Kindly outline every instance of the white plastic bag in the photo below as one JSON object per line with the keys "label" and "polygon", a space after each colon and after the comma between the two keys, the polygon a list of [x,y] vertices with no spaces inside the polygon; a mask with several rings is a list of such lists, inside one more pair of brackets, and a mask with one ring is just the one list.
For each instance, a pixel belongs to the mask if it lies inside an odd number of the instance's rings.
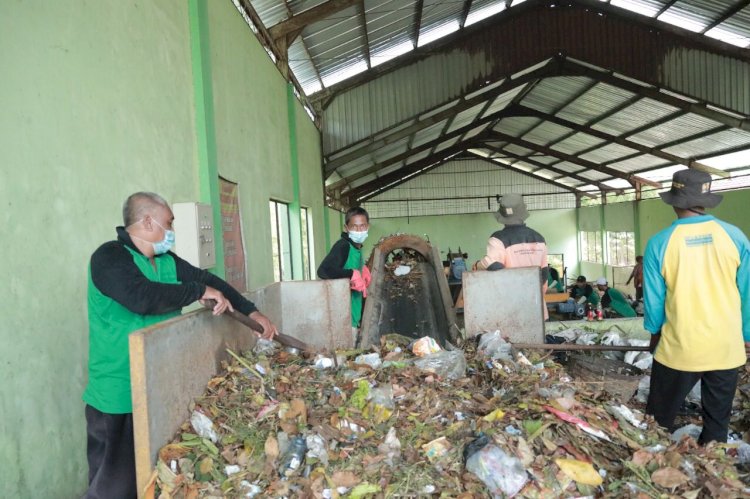
{"label": "white plastic bag", "polygon": [[503,339],[499,330],[482,334],[479,341],[478,350],[484,357],[494,360],[498,360],[509,361],[513,360],[511,354],[512,345]]}
{"label": "white plastic bag", "polygon": [[518,458],[510,456],[497,446],[489,444],[473,454],[467,459],[466,469],[473,473],[483,481],[494,498],[506,497],[512,497],[524,488],[528,480],[528,475],[522,463]]}
{"label": "white plastic bag", "polygon": [[422,357],[415,361],[415,365],[421,370],[434,373],[441,377],[456,380],[464,377],[466,369],[466,360],[462,350],[454,350],[452,351],[443,351]]}

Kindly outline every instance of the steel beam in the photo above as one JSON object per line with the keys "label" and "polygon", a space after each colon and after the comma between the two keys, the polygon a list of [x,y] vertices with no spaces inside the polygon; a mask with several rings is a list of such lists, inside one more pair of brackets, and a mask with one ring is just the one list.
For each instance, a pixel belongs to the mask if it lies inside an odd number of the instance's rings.
{"label": "steel beam", "polygon": [[290,33],[298,32],[306,26],[326,18],[333,14],[345,9],[355,4],[364,2],[362,0],[327,0],[329,1],[299,13],[269,28],[268,31],[272,38],[276,40],[286,37]]}

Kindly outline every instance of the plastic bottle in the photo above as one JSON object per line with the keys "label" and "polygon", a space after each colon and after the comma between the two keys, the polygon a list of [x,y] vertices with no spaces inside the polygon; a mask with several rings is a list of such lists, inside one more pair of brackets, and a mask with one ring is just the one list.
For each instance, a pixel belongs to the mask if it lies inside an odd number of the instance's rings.
{"label": "plastic bottle", "polygon": [[279,473],[282,478],[288,477],[294,474],[301,466],[304,460],[307,449],[305,438],[298,435],[292,439],[287,450],[283,456],[279,466]]}
{"label": "plastic bottle", "polygon": [[596,315],[596,319],[599,321],[603,320],[603,311],[602,306],[600,301],[597,305]]}
{"label": "plastic bottle", "polygon": [[587,320],[589,321],[593,321],[594,319],[594,312],[592,307],[591,304],[587,304]]}

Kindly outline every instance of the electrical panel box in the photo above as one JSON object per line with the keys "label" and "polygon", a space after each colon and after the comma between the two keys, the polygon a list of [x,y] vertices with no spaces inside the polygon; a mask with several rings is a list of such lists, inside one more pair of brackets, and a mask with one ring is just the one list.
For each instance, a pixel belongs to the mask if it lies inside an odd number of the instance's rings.
{"label": "electrical panel box", "polygon": [[176,233],[175,253],[179,256],[193,265],[202,269],[214,267],[216,263],[214,232],[213,213],[211,205],[193,202],[175,203],[172,207],[174,218],[173,227]]}

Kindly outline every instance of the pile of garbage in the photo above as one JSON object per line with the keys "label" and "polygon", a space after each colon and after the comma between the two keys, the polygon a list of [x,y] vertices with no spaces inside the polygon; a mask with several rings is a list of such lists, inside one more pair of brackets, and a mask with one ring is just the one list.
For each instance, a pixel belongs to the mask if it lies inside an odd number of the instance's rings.
{"label": "pile of garbage", "polygon": [[[280,497],[349,498],[406,496],[495,497],[737,497],[750,494],[750,479],[744,467],[750,460],[750,446],[741,442],[698,446],[688,429],[672,437],[643,414],[643,404],[635,398],[623,401],[592,385],[574,380],[549,352],[515,351],[497,331],[466,342],[461,349],[444,349],[429,337],[413,341],[395,334],[382,337],[380,347],[305,358],[261,340],[252,352],[235,353],[222,374],[210,380],[205,395],[193,403],[192,414],[172,441],[160,450],[152,482],[158,497]],[[744,371],[732,425],[738,439],[749,429],[746,415],[750,409],[750,372]],[[700,418],[684,422],[700,424]]]}

